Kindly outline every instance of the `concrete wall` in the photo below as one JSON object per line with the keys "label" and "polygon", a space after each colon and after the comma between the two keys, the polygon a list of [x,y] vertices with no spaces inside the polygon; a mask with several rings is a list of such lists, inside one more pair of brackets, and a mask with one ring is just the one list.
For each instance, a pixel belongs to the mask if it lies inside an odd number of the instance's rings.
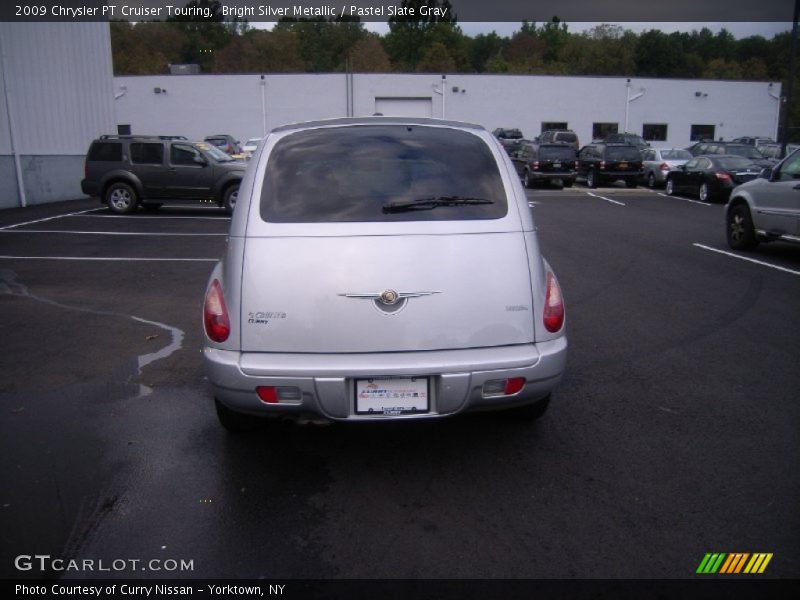
{"label": "concrete wall", "polygon": [[22,201],[13,157],[18,156],[27,205],[82,197],[79,184],[83,174],[83,158],[91,140],[100,134],[115,130],[112,69],[109,28],[107,23],[5,23],[0,23],[0,115],[0,170],[6,174],[11,163],[11,177],[0,177],[0,208],[20,206]]}
{"label": "concrete wall", "polygon": [[[715,125],[715,137],[729,139],[747,134],[776,137],[779,83],[700,80],[632,79],[629,88],[626,78],[480,75],[447,75],[445,107],[439,92],[443,82],[440,75],[398,74],[354,74],[353,79],[353,113],[356,117],[375,113],[376,99],[429,98],[434,117],[441,117],[444,109],[447,118],[478,123],[489,129],[518,126],[528,138],[539,134],[542,122],[567,122],[584,144],[591,140],[593,122],[617,122],[619,131],[625,131],[625,112],[628,105],[628,131],[641,133],[644,123],[668,124],[668,139],[658,145],[689,146],[692,124]],[[348,116],[347,77],[343,74],[296,74],[284,75],[237,75],[115,77],[115,93],[124,95],[116,101],[117,123],[131,125],[133,133],[180,134],[195,139],[216,133],[229,133],[241,140],[263,135],[265,121],[267,130],[289,122]],[[167,89],[166,93],[154,94],[154,88]]]}

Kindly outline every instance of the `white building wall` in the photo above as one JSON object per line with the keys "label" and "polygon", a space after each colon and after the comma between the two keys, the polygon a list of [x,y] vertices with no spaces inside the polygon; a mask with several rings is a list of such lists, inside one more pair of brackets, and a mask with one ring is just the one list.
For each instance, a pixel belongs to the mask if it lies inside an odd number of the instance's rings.
{"label": "white building wall", "polygon": [[[631,79],[629,90],[626,77],[509,76],[501,75],[448,75],[444,81],[446,97],[443,105],[441,74],[354,74],[353,79],[353,116],[373,115],[377,99],[430,99],[432,116],[474,122],[491,130],[497,127],[519,127],[529,139],[539,134],[542,122],[567,122],[584,144],[591,141],[593,122],[617,123],[619,131],[625,131],[626,100],[629,94],[627,131],[641,134],[643,124],[668,124],[668,139],[657,144],[689,146],[692,124],[715,125],[715,137],[727,139],[744,135],[777,136],[778,101],[770,94],[780,95],[780,83],[702,80]],[[265,75],[263,88],[260,75],[221,75],[116,77],[117,94],[124,88],[126,94],[117,101],[117,123],[131,124],[133,133],[178,134],[197,139],[216,133],[229,133],[241,140],[261,135],[266,121],[266,130],[291,122],[347,116],[347,77],[343,74]],[[167,94],[154,94],[155,87],[166,88]],[[264,89],[264,115],[260,90]]]}
{"label": "white building wall", "polygon": [[[109,27],[107,23],[7,23],[0,23],[1,81],[5,81],[0,110],[0,207],[19,206],[22,199],[14,166],[15,156],[19,159],[25,197],[28,204],[34,204],[83,197],[79,186],[83,170],[83,158],[91,140],[100,134],[114,129],[115,119],[112,91],[113,81]],[[8,123],[13,124],[13,141]]]}

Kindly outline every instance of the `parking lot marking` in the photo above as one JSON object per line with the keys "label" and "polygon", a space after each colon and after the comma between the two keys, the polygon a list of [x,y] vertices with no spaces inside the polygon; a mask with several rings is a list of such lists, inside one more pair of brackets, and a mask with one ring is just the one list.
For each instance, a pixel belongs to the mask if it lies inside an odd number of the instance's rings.
{"label": "parking lot marking", "polygon": [[672,198],[681,200],[692,203],[699,204],[705,206],[711,206],[710,203],[684,198],[677,196],[671,196],[667,194],[658,192],[658,195],[668,198]]}
{"label": "parking lot marking", "polygon": [[620,205],[625,206],[625,203],[615,200],[599,195],[590,192],[586,192],[588,195],[605,200],[612,203]]}
{"label": "parking lot marking", "polygon": [[193,233],[171,232],[122,232],[100,231],[84,231],[62,230],[18,230],[0,229],[0,233],[33,234],[57,234],[88,235],[130,236],[152,236],[175,237],[197,237],[220,236],[228,236],[228,233]]}
{"label": "parking lot marking", "polygon": [[15,224],[7,226],[0,228],[0,231],[10,230],[14,228],[48,221],[56,219],[74,216],[97,211],[103,208],[96,208],[61,215],[57,215],[45,218]]}
{"label": "parking lot marking", "polygon": [[703,245],[704,244],[694,243],[693,246],[703,249],[735,258],[768,267],[795,275],[800,275],[800,271],[795,270],[747,257],[742,256],[729,252]]}
{"label": "parking lot marking", "polygon": [[218,262],[218,258],[142,258],[120,257],[79,257],[57,256],[22,256],[0,255],[0,260],[49,260],[72,261],[106,261],[113,262],[118,261],[141,262]]}

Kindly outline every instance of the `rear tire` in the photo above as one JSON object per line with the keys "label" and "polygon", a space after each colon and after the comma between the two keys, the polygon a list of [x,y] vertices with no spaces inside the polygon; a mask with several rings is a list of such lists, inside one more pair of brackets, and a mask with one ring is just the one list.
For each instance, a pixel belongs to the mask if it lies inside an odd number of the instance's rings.
{"label": "rear tire", "polygon": [[239,188],[239,184],[233,184],[226,188],[223,197],[223,204],[225,209],[228,214],[232,214],[235,208],[238,197]]}
{"label": "rear tire", "polygon": [[569,188],[573,187],[574,181],[574,179],[563,180],[563,187],[568,188]]}
{"label": "rear tire", "polygon": [[116,214],[125,215],[133,213],[137,208],[139,201],[138,196],[134,188],[126,182],[117,182],[110,185],[107,189],[105,195],[105,201],[110,211]]}
{"label": "rear tire", "polygon": [[215,398],[214,400],[217,416],[220,423],[227,431],[234,433],[242,433],[254,431],[259,426],[259,420],[260,419],[231,410]]}
{"label": "rear tire", "polygon": [[526,170],[523,177],[523,183],[525,188],[529,189],[533,188],[533,182],[530,176],[530,172]]}
{"label": "rear tire", "polygon": [[637,183],[636,180],[626,180],[625,183],[626,187],[629,188],[635,188],[637,187]]}
{"label": "rear tire", "polygon": [[542,417],[546,412],[549,406],[550,400],[550,394],[548,396],[534,403],[503,410],[503,415],[520,420],[534,421]]}
{"label": "rear tire", "polygon": [[708,184],[704,182],[700,186],[698,190],[698,198],[703,202],[711,202],[711,198],[708,186]]}
{"label": "rear tire", "polygon": [[587,186],[591,188],[597,188],[598,183],[597,181],[597,177],[595,173],[594,169],[590,169],[587,174]]}
{"label": "rear tire", "polygon": [[648,188],[653,189],[656,187],[655,178],[653,173],[652,172],[648,174],[647,180],[647,184]]}
{"label": "rear tire", "polygon": [[676,194],[674,181],[672,178],[668,178],[666,182],[665,189],[666,194],[670,196],[674,196]]}
{"label": "rear tire", "polygon": [[747,206],[743,204],[737,204],[730,209],[726,217],[726,234],[729,247],[734,250],[747,251],[755,249],[758,244],[758,240],[756,236],[750,212]]}

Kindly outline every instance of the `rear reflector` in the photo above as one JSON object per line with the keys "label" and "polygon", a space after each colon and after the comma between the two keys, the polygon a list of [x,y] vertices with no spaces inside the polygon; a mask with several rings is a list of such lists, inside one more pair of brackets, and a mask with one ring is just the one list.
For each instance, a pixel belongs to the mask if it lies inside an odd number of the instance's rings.
{"label": "rear reflector", "polygon": [[482,394],[484,398],[488,397],[509,396],[514,395],[521,391],[526,383],[526,379],[521,377],[513,378],[492,380],[485,382],[482,389]]}
{"label": "rear reflector", "polygon": [[554,333],[558,331],[562,328],[564,321],[564,306],[561,291],[553,273],[547,272],[547,283],[545,304],[543,316],[544,325],[547,331]]}
{"label": "rear reflector", "polygon": [[227,310],[219,281],[215,279],[209,287],[206,296],[204,306],[204,323],[206,333],[210,339],[216,342],[223,342],[228,339],[230,332],[230,323]]}
{"label": "rear reflector", "polygon": [[269,404],[288,403],[292,403],[299,404],[301,400],[302,396],[300,389],[295,387],[257,386],[256,391],[259,398],[264,402]]}

